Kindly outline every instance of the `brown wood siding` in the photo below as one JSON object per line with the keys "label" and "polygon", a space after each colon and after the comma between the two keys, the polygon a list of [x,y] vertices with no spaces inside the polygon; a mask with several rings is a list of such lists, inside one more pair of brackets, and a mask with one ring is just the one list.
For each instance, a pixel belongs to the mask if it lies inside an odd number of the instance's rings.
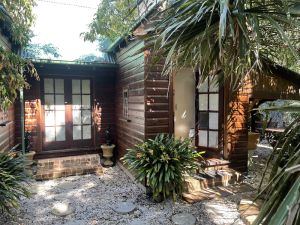
{"label": "brown wood siding", "polygon": [[14,136],[15,130],[15,123],[14,112],[14,108],[13,106],[9,108],[7,112],[4,112],[0,111],[0,124],[6,125],[4,126],[0,126],[0,152],[6,151],[13,147],[15,143],[15,134]]}
{"label": "brown wood siding", "polygon": [[173,89],[171,80],[173,80],[168,76],[163,76],[162,72],[164,65],[164,60],[154,63],[148,51],[146,51],[145,56],[145,120],[146,125],[145,130],[145,138],[154,138],[157,134],[162,133],[167,133],[174,134],[174,129],[173,122],[174,124],[173,105]]}
{"label": "brown wood siding", "polygon": [[[117,159],[123,156],[128,148],[132,148],[137,143],[144,141],[145,137],[145,98],[144,63],[144,53],[136,54],[136,50],[143,46],[143,42],[138,40],[137,40],[130,43],[117,53],[117,61],[119,65],[118,73],[116,81],[116,87],[115,91],[116,101],[116,129],[117,133],[116,140],[118,151]],[[128,118],[125,118],[123,114],[123,89],[128,89]]]}

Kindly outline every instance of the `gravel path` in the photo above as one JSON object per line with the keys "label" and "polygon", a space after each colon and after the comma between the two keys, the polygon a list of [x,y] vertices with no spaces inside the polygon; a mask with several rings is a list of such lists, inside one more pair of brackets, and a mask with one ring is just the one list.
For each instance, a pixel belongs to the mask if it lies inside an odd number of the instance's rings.
{"label": "gravel path", "polygon": [[[37,182],[33,182],[32,190],[36,193],[29,199],[22,199],[22,204],[20,209],[17,213],[17,220],[13,222],[0,218],[0,224],[7,225],[15,224],[30,225],[47,225],[51,224],[60,225],[64,224],[69,225],[113,225],[117,224],[124,225],[130,224],[134,221],[139,220],[141,225],[151,224],[156,225],[160,224],[167,225],[172,225],[171,219],[172,215],[182,212],[187,212],[193,214],[197,219],[197,224],[209,225],[214,224],[243,224],[239,218],[239,214],[237,210],[237,204],[241,196],[231,196],[217,200],[217,199],[191,204],[186,203],[181,200],[175,203],[171,201],[166,201],[162,203],[153,203],[146,197],[141,189],[117,166],[110,168],[104,168],[104,175],[100,176],[94,175],[76,176],[47,181]],[[74,212],[64,217],[52,215],[51,211],[54,204],[60,202],[68,203],[74,210]],[[113,209],[113,206],[122,201],[130,201],[134,203],[137,208],[133,213],[124,215],[116,213]]]}

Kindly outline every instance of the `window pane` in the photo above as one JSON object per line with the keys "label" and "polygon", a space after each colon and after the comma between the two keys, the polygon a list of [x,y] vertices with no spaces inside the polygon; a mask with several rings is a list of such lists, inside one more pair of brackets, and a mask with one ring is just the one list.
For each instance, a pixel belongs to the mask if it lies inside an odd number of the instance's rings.
{"label": "window pane", "polygon": [[219,94],[210,94],[209,97],[209,110],[214,110],[218,111],[219,107]]}
{"label": "window pane", "polygon": [[56,129],[56,141],[65,141],[65,126],[57,126]]}
{"label": "window pane", "polygon": [[55,124],[58,125],[65,125],[65,111],[56,111],[55,122],[56,120]]}
{"label": "window pane", "polygon": [[80,140],[81,138],[81,126],[73,126],[73,140]]}
{"label": "window pane", "polygon": [[55,127],[45,127],[45,141],[48,142],[55,141]]}
{"label": "window pane", "polygon": [[83,139],[91,139],[91,125],[89,125],[85,126],[87,125],[83,126]]}
{"label": "window pane", "polygon": [[200,146],[207,147],[207,131],[201,130],[199,130],[198,135],[199,136],[198,139],[199,137],[198,141],[199,139],[198,143],[199,141],[198,145]]}
{"label": "window pane", "polygon": [[45,126],[54,126],[55,124],[55,115],[54,111],[45,111]]}
{"label": "window pane", "polygon": [[81,110],[74,110],[72,111],[73,115],[73,124],[81,124]]}
{"label": "window pane", "polygon": [[208,123],[209,119],[208,115],[209,116],[208,112],[199,112],[199,123],[198,128],[201,129],[208,129]]}
{"label": "window pane", "polygon": [[55,103],[54,100],[54,95],[48,95],[48,94],[43,97],[45,97],[45,101],[44,105],[45,104],[44,106],[45,110],[54,110]]}
{"label": "window pane", "polygon": [[58,93],[63,94],[64,92],[64,80],[62,79],[55,79],[55,93]]}
{"label": "window pane", "polygon": [[85,124],[91,124],[91,114],[90,110],[82,110],[82,123]]}
{"label": "window pane", "polygon": [[203,80],[203,83],[200,83],[199,81],[198,87],[198,91],[201,92],[208,92],[208,81],[206,78],[204,82]]}
{"label": "window pane", "polygon": [[45,80],[44,78],[44,92],[47,93],[54,93],[54,90],[53,79],[46,78]]}
{"label": "window pane", "polygon": [[82,108],[86,109],[90,109],[90,104],[91,106],[90,99],[90,95],[82,95]]}
{"label": "window pane", "polygon": [[208,95],[206,94],[199,94],[199,110],[208,110]]}
{"label": "window pane", "polygon": [[65,109],[64,100],[64,95],[55,95],[55,109],[58,110],[63,110]]}
{"label": "window pane", "polygon": [[85,94],[90,94],[90,80],[82,80],[82,93]]}
{"label": "window pane", "polygon": [[209,147],[214,148],[218,148],[218,132],[216,131],[209,131]]}
{"label": "window pane", "polygon": [[218,129],[218,113],[209,113],[209,129]]}
{"label": "window pane", "polygon": [[72,95],[72,108],[75,109],[81,109],[81,95]]}
{"label": "window pane", "polygon": [[72,94],[80,94],[81,93],[80,88],[80,80],[72,80]]}

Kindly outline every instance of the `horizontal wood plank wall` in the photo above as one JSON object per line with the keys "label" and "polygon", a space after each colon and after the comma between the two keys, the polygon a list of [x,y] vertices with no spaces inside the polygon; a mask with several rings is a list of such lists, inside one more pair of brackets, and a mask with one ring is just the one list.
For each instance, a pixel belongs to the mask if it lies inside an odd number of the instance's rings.
{"label": "horizontal wood plank wall", "polygon": [[173,122],[174,124],[173,105],[173,89],[172,84],[168,76],[163,76],[162,72],[164,65],[164,59],[154,63],[150,54],[147,50],[145,53],[145,103],[146,103],[145,110],[145,138],[154,138],[157,134],[162,133],[167,133],[174,134],[174,129]]}
{"label": "horizontal wood plank wall", "polygon": [[0,126],[0,152],[6,151],[13,147],[15,143],[15,134],[14,136],[15,130],[15,122],[14,111],[14,107],[12,106],[5,112],[0,111],[0,123],[2,123],[6,125],[4,126]]}
{"label": "horizontal wood plank wall", "polygon": [[[126,153],[126,149],[134,147],[135,144],[142,142],[145,138],[145,112],[144,89],[145,85],[144,74],[144,53],[136,54],[136,50],[143,46],[143,42],[139,40],[135,40],[120,50],[117,54],[117,60],[119,67],[116,84],[116,127],[117,135],[116,140],[118,151],[117,159],[119,159]],[[123,114],[123,90],[128,89],[128,118],[125,118]]]}

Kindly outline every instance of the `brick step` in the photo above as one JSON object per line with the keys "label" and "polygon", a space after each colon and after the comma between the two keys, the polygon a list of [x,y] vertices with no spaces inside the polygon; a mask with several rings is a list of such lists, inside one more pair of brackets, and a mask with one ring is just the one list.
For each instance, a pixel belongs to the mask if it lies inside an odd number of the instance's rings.
{"label": "brick step", "polygon": [[200,173],[191,176],[187,176],[185,179],[185,192],[189,193],[197,191],[201,191],[208,188],[212,188],[214,187],[221,186],[225,187],[231,184],[235,184],[236,183],[241,182],[241,174],[232,169],[227,169],[223,170],[212,170],[204,171]]}
{"label": "brick step", "polygon": [[102,169],[100,162],[100,156],[97,154],[88,154],[86,155],[72,156],[47,159],[39,159],[37,162],[37,171],[35,175],[35,180],[44,180],[53,179],[61,177],[76,175],[80,175],[92,173],[101,173]]}
{"label": "brick step", "polygon": [[195,191],[188,193],[189,192],[184,192],[182,196],[184,200],[190,203],[193,203],[205,200],[216,198],[220,198],[225,197],[238,193],[252,192],[254,189],[250,185],[243,183],[236,183],[238,184],[233,184],[225,187],[221,186],[219,186],[211,188],[204,188],[199,191]]}
{"label": "brick step", "polygon": [[[229,168],[230,162],[227,160],[220,159],[214,158],[208,158],[210,159],[206,159],[205,163],[205,167],[204,169],[205,171],[212,170],[224,170]],[[199,163],[198,162],[199,168],[203,168],[203,164]]]}

